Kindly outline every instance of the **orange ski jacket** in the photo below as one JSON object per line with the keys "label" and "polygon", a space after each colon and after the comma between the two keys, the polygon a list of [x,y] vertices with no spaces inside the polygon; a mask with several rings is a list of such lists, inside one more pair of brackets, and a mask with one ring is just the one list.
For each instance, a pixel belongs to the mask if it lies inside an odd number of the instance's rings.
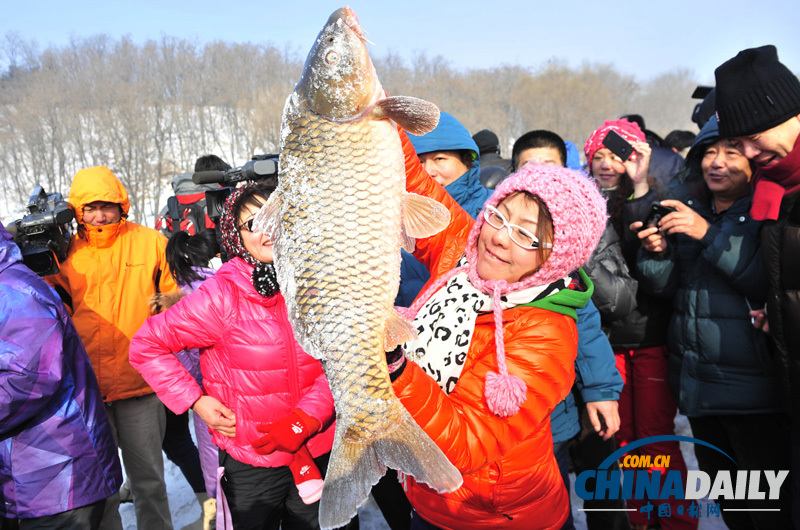
{"label": "orange ski jacket", "polygon": [[[128,355],[130,340],[151,313],[149,303],[157,288],[164,294],[178,289],[169,269],[165,257],[166,238],[157,231],[126,220],[129,207],[128,195],[123,185],[105,165],[80,170],[73,179],[68,202],[73,209],[79,226],[78,232],[71,241],[68,257],[60,266],[59,272],[46,278],[52,286],[62,288],[71,299],[71,312],[74,324],[85,346],[100,387],[103,400],[107,402],[150,394],[152,390],[137,371],[129,364]],[[101,226],[94,226],[83,224],[83,206],[96,200],[120,204],[124,216],[118,223]]]}

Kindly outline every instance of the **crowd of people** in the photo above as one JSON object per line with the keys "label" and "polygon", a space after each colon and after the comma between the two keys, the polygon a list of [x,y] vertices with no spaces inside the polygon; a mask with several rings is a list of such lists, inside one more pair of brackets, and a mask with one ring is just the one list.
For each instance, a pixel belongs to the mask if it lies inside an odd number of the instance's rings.
{"label": "crowd of people", "polygon": [[[390,469],[371,492],[391,529],[575,528],[569,471],[595,470],[598,483],[626,467],[597,468],[620,448],[648,437],[662,437],[629,453],[653,458],[649,472],[688,474],[674,431],[678,410],[690,423],[699,468],[713,477],[723,470],[791,470],[777,498],[717,498],[725,525],[733,529],[800,529],[800,418],[793,408],[800,392],[800,83],[770,46],[743,50],[715,70],[716,85],[693,114],[700,132],[674,131],[663,139],[647,129],[641,116],[608,117],[584,142],[582,164],[576,146],[555,131],[533,130],[518,137],[505,160],[496,134],[484,129],[472,136],[453,115],[443,112],[435,130],[418,137],[398,129],[404,153],[407,191],[437,200],[451,212],[444,231],[416,241],[413,253],[402,251],[399,305],[419,335],[387,353],[386,375],[404,407],[462,474],[463,486],[445,494]],[[133,502],[138,529],[172,529],[162,454],[179,466],[203,510],[196,528],[275,529],[318,528],[319,505],[335,428],[335,404],[322,366],[295,341],[276,274],[272,241],[252,224],[278,183],[270,178],[230,190],[216,226],[195,204],[210,186],[193,188],[185,173],[174,180],[176,197],[158,219],[159,231],[128,221],[128,191],[110,169],[101,165],[76,172],[68,197],[78,227],[57,273],[41,278],[25,267],[12,235],[0,224],[0,522],[1,529],[121,529],[120,502]],[[589,529],[698,528],[687,499],[651,496],[584,500]],[[200,156],[194,171],[230,169],[218,156]],[[668,512],[644,510],[649,505],[668,505]],[[620,137],[626,153],[613,146]]]}

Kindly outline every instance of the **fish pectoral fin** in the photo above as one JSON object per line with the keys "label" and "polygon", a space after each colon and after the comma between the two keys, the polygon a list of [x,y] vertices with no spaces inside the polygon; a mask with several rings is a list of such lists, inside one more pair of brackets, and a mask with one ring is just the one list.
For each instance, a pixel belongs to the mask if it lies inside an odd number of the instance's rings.
{"label": "fish pectoral fin", "polygon": [[435,104],[418,98],[403,96],[393,96],[382,99],[378,102],[372,112],[372,117],[376,119],[391,119],[408,132],[415,135],[421,135],[430,132],[437,126],[439,119],[439,109]]}
{"label": "fish pectoral fin", "polygon": [[450,213],[444,205],[431,198],[412,193],[406,192],[404,196],[403,213],[403,228],[407,236],[417,239],[431,236],[443,230],[450,223]]}
{"label": "fish pectoral fin", "polygon": [[405,231],[405,227],[401,227],[401,246],[406,252],[413,253],[416,247],[415,243],[415,239],[409,236]]}
{"label": "fish pectoral fin", "polygon": [[276,239],[278,224],[278,213],[280,209],[281,201],[279,192],[275,191],[270,196],[267,201],[261,207],[254,217],[253,226],[253,231],[261,232],[265,234],[273,240]]}
{"label": "fish pectoral fin", "polygon": [[386,321],[386,329],[384,339],[384,351],[392,351],[399,345],[407,341],[417,339],[417,332],[413,324],[406,319],[399,313],[393,309]]}

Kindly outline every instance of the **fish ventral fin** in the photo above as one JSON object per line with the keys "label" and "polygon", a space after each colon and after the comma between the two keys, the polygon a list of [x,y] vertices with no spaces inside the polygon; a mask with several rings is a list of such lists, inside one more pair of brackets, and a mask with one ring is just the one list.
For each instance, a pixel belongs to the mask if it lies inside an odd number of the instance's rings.
{"label": "fish ventral fin", "polygon": [[280,209],[281,202],[279,193],[275,191],[270,196],[267,201],[261,207],[254,217],[253,226],[253,231],[257,232],[261,232],[265,234],[274,241],[276,239],[278,222],[278,213]]}
{"label": "fish ventral fin", "polygon": [[428,237],[434,235],[444,229],[450,223],[450,213],[444,205],[431,198],[412,193],[406,192],[404,196],[403,209],[403,228],[406,235],[415,239]]}
{"label": "fish ventral fin", "polygon": [[413,324],[403,317],[397,310],[393,309],[390,313],[386,320],[386,329],[384,339],[384,351],[392,351],[399,345],[407,341],[417,339],[417,331]]}
{"label": "fish ventral fin", "polygon": [[406,232],[405,227],[401,225],[401,245],[402,249],[409,253],[413,253],[416,247],[415,239],[409,236]]}
{"label": "fish ventral fin", "polygon": [[382,438],[373,440],[346,440],[341,431],[338,422],[319,508],[319,520],[321,528],[325,530],[345,526],[357,513],[358,509],[367,499],[373,486],[385,473],[387,466],[412,476],[419,482],[423,482],[440,493],[454,491],[462,486],[463,480],[460,472],[420,427],[400,403],[399,419],[384,429]]}
{"label": "fish ventral fin", "polygon": [[378,102],[372,112],[372,117],[376,119],[391,119],[408,132],[415,135],[422,135],[431,131],[437,126],[439,119],[439,109],[435,104],[418,98],[403,96],[393,96],[382,99]]}

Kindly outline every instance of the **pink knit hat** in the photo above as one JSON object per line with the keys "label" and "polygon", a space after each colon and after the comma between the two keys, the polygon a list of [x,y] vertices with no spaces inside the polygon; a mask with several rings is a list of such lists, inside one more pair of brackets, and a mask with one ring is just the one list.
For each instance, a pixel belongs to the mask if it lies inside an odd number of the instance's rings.
{"label": "pink knit hat", "polygon": [[629,121],[625,119],[617,120],[606,120],[603,126],[594,131],[587,140],[584,147],[584,151],[587,163],[590,164],[595,152],[604,147],[602,143],[608,133],[612,129],[619,134],[630,143],[635,141],[642,142],[646,141],[645,135],[638,124]]}
{"label": "pink knit hat", "polygon": [[[471,285],[493,297],[496,353],[499,373],[489,372],[486,378],[485,394],[489,408],[496,414],[503,417],[515,414],[526,397],[526,385],[520,378],[509,374],[506,366],[503,333],[501,295],[548,284],[565,277],[577,269],[590,257],[604,230],[607,218],[605,201],[594,182],[583,173],[556,166],[525,165],[501,183],[484,206],[496,206],[512,192],[527,191],[537,196],[547,207],[553,220],[554,234],[553,247],[547,259],[535,273],[521,281],[511,284],[501,280],[484,280],[477,274],[477,240],[485,221],[482,211],[471,230],[465,251],[469,262],[467,271]],[[453,276],[465,268],[456,268],[435,282],[409,309],[411,315],[415,315],[429,297]]]}

